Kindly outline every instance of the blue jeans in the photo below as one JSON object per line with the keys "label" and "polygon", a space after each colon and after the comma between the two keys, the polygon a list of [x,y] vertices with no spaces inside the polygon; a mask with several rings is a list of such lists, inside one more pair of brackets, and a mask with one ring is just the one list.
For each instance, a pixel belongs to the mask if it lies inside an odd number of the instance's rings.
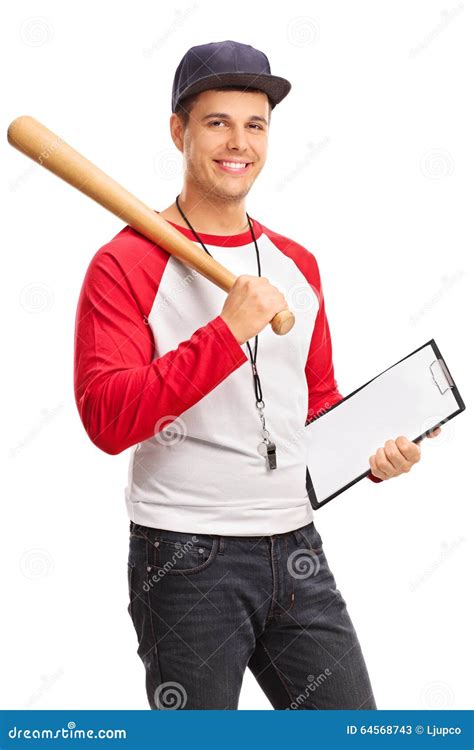
{"label": "blue jeans", "polygon": [[313,523],[290,532],[261,537],[227,536],[185,533],[142,526],[130,521],[128,577],[130,599],[128,608],[138,639],[138,653],[145,667],[147,697],[151,709],[237,709],[245,668],[249,667],[274,709],[377,709],[357,634],[326,558],[321,538]]}

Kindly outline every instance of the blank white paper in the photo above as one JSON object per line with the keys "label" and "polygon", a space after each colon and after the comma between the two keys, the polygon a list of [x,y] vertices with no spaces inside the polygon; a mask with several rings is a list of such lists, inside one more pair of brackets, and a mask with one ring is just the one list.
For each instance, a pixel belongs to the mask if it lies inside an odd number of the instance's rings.
{"label": "blank white paper", "polygon": [[[307,444],[307,464],[318,502],[322,502],[370,470],[369,457],[388,440],[403,435],[413,440],[458,410],[459,406],[437,360],[437,356],[431,345],[427,345],[379,375],[356,392],[308,425],[305,429]],[[433,371],[440,388],[436,384],[430,368],[433,362]]]}

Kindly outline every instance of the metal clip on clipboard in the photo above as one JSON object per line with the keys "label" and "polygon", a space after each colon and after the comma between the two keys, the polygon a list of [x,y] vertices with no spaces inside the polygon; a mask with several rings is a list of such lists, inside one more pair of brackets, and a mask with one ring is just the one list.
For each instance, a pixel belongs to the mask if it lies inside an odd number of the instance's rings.
{"label": "metal clip on clipboard", "polygon": [[[454,383],[449,373],[446,365],[443,359],[439,358],[430,363],[430,370],[434,381],[442,395],[449,389],[453,388]],[[445,386],[443,391],[441,387],[440,382]]]}

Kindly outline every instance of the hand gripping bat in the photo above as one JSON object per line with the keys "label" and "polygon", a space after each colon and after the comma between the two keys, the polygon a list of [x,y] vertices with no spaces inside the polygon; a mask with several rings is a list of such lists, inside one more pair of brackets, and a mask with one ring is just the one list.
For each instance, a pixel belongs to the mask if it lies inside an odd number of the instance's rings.
{"label": "hand gripping bat", "polygon": [[[8,143],[110,211],[136,230],[225,291],[229,292],[237,277],[202,249],[197,246],[151,208],[146,205],[33,117],[25,115],[14,119],[8,127],[7,135]],[[286,334],[293,327],[295,320],[293,313],[286,309],[277,313],[270,322],[274,333],[281,335]]]}

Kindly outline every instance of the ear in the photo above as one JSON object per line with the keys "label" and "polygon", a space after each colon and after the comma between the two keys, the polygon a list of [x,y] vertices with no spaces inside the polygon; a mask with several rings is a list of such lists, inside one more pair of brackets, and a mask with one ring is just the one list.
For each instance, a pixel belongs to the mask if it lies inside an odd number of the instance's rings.
{"label": "ear", "polygon": [[184,148],[184,129],[182,121],[176,113],[172,113],[170,117],[170,131],[173,142],[180,152],[183,152]]}

